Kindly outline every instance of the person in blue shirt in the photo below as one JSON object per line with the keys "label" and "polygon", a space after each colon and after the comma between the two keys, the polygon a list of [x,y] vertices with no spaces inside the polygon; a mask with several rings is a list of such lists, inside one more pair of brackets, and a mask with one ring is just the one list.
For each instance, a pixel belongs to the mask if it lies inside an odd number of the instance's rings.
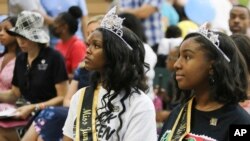
{"label": "person in blue shirt", "polygon": [[134,15],[141,20],[142,23],[144,28],[145,34],[147,38],[147,43],[152,47],[154,51],[156,51],[161,38],[163,38],[163,34],[161,18],[160,8],[163,0],[138,0],[120,0],[119,5],[120,6],[119,11],[122,13],[129,13]]}

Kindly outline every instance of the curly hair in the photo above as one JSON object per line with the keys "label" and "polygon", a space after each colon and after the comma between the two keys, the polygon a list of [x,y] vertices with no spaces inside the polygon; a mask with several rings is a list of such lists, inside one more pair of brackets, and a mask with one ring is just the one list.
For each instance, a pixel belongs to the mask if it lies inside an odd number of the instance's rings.
{"label": "curly hair", "polygon": [[[194,32],[189,34],[185,37],[183,41],[193,37],[195,41],[200,44],[209,60],[214,60],[212,67],[214,73],[213,76],[215,81],[213,85],[210,85],[210,95],[212,99],[220,103],[226,104],[230,104],[237,103],[246,99],[247,97],[247,82],[248,84],[247,75],[247,69],[246,64],[236,45],[232,39],[227,35],[223,33],[219,32],[214,32],[219,35],[219,42],[220,40],[219,48],[229,57],[230,61],[229,63],[213,44],[207,39],[203,36],[199,34]],[[181,93],[187,94],[189,98],[191,94],[191,90],[185,91],[181,90],[177,88]]]}
{"label": "curly hair", "polygon": [[[146,78],[144,69],[148,69],[149,65],[144,62],[145,52],[142,42],[137,35],[136,35],[130,30],[124,27],[122,28],[123,34],[123,38],[134,50],[130,50],[127,46],[118,36],[108,30],[101,28],[96,29],[101,32],[103,37],[103,49],[105,56],[106,63],[104,67],[104,71],[102,73],[102,83],[103,87],[107,90],[107,93],[102,97],[102,101],[103,107],[96,110],[106,109],[106,112],[102,113],[97,116],[97,120],[103,119],[101,117],[107,116],[114,111],[114,106],[111,102],[116,98],[122,93],[124,93],[120,101],[123,109],[119,112],[118,116],[120,124],[116,132],[118,139],[120,138],[118,134],[121,129],[123,124],[122,117],[126,110],[125,104],[125,100],[129,98],[134,92],[141,94],[140,90],[144,91],[148,89],[148,87],[146,84]],[[100,81],[101,73],[95,72],[91,80],[93,86],[97,88],[97,85]]]}

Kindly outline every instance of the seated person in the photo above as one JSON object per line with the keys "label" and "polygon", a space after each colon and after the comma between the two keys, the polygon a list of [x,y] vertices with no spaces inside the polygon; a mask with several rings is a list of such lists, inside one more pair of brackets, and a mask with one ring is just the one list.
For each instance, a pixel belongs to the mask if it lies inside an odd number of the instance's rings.
{"label": "seated person", "polygon": [[[30,102],[30,104],[18,107],[15,113],[15,118],[22,119],[26,119],[30,116],[33,111],[37,111],[42,109],[48,106],[58,105],[62,104],[64,97],[66,90],[67,92],[68,79],[65,64],[63,58],[60,53],[46,46],[49,42],[49,37],[46,32],[42,29],[43,23],[43,17],[39,13],[27,11],[24,11],[18,15],[17,21],[14,27],[7,31],[10,34],[16,36],[17,41],[22,51],[17,57],[15,63],[14,74],[12,82],[12,86],[10,90],[0,92],[0,102],[7,103],[15,103],[18,98],[22,97],[26,100]],[[2,141],[9,140],[14,141],[19,140],[14,128],[8,129],[8,130],[0,128],[0,140]]]}
{"label": "seated person", "polygon": [[74,71],[76,70],[81,60],[83,60],[86,54],[86,46],[84,42],[79,38],[75,35],[76,32],[78,28],[78,18],[82,17],[82,12],[80,8],[76,6],[73,6],[69,8],[67,12],[60,13],[55,19],[55,20],[52,26],[51,31],[56,37],[60,38],[59,42],[56,43],[55,49],[59,51],[63,56],[65,60],[69,80],[72,80]]}
{"label": "seated person", "polygon": [[0,91],[3,91],[11,89],[11,82],[13,77],[13,73],[15,64],[16,57],[20,50],[19,46],[18,46],[16,38],[14,36],[10,36],[6,31],[15,26],[15,25],[17,18],[18,17],[7,17],[7,18],[3,20],[0,24],[0,43],[4,46],[4,50],[3,53],[0,53]]}
{"label": "seated person", "polygon": [[155,110],[152,100],[144,93],[148,88],[146,81],[145,69],[149,68],[148,64],[144,62],[145,56],[145,50],[142,41],[137,35],[127,28],[122,26],[122,19],[116,15],[116,9],[112,8],[104,17],[100,25],[88,38],[87,42],[88,44],[87,55],[85,59],[85,68],[94,72],[91,78],[91,82],[89,87],[85,87],[77,91],[73,96],[71,101],[68,115],[64,127],[63,126],[64,141],[83,140],[87,138],[91,140],[100,140],[115,141],[120,140],[137,141],[143,139],[145,141],[155,141],[157,138],[156,131]]}
{"label": "seated person", "polygon": [[[27,141],[31,140],[38,141],[36,140],[43,141],[52,141],[50,140],[57,141],[63,138],[62,128],[65,122],[68,112],[68,106],[69,108],[71,98],[76,91],[81,88],[89,85],[89,81],[91,73],[92,72],[90,72],[84,68],[84,61],[83,61],[76,70],[74,74],[74,76],[71,82],[63,103],[64,107],[49,107],[44,110],[39,114],[22,139],[22,141]],[[100,15],[90,18],[88,23],[87,24],[87,31],[88,35],[92,33],[98,26],[99,28],[100,21],[104,17]],[[54,129],[52,130],[47,130],[49,129]]]}

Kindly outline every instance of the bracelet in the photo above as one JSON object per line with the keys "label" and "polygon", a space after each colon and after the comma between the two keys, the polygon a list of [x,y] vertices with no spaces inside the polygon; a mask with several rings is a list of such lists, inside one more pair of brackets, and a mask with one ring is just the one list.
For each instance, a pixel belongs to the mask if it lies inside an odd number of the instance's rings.
{"label": "bracelet", "polygon": [[40,109],[45,109],[46,107],[47,106],[43,103],[40,103],[42,104],[38,104],[40,105]]}
{"label": "bracelet", "polygon": [[46,108],[46,105],[43,103],[39,104],[36,104],[35,107],[35,111],[37,111],[42,110]]}
{"label": "bracelet", "polygon": [[40,108],[39,104],[35,104],[35,111],[39,111],[40,109]]}

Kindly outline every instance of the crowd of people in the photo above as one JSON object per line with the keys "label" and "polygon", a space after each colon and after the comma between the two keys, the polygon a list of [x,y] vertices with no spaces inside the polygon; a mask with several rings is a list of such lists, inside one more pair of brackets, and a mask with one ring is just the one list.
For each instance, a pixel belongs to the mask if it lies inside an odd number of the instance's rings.
{"label": "crowd of people", "polygon": [[[7,110],[14,107],[15,111],[7,118],[9,124],[1,125],[7,119],[0,119],[0,141],[71,141],[75,140],[98,141],[170,141],[191,139],[212,141],[216,140],[223,141],[229,140],[229,129],[231,125],[238,125],[250,124],[250,41],[249,37],[250,21],[250,12],[247,7],[239,4],[233,5],[229,13],[228,24],[231,34],[226,33],[222,30],[214,29],[212,23],[195,24],[196,30],[183,29],[178,23],[182,21],[191,21],[184,12],[183,8],[174,1],[153,0],[149,1],[133,0],[113,0],[115,6],[110,7],[105,14],[88,17],[87,5],[85,0],[55,0],[52,5],[48,0],[32,0],[26,5],[20,0],[9,0],[9,15],[0,22],[0,43],[5,47],[0,56],[0,110]],[[163,5],[173,12],[162,10]],[[166,15],[162,18],[162,14]]]}

